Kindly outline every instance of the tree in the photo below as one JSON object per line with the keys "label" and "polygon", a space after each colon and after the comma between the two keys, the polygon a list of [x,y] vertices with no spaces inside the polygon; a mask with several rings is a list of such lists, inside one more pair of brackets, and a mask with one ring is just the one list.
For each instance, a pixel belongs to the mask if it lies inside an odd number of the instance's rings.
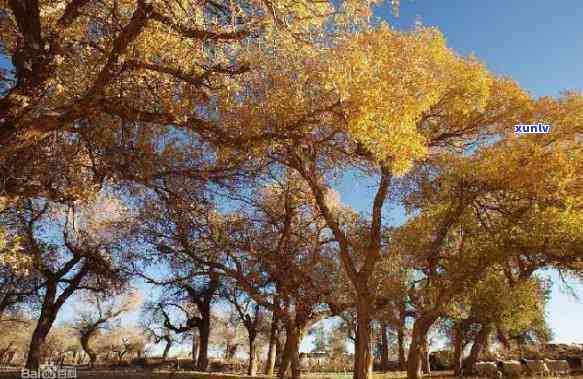
{"label": "tree", "polygon": [[104,294],[90,294],[84,298],[84,310],[78,313],[77,319],[75,321],[73,327],[77,332],[79,336],[82,348],[89,358],[90,367],[93,368],[97,358],[97,353],[92,349],[90,344],[93,337],[101,331],[108,328],[113,321],[125,313],[130,312],[138,307],[141,300],[141,295],[137,292],[131,292],[121,296],[116,296],[110,293]]}
{"label": "tree", "polygon": [[[566,149],[573,143],[572,130],[565,130],[564,115],[579,111],[571,106],[579,100],[570,95],[566,100],[553,101],[554,111],[562,108],[563,117],[546,113],[546,117],[556,120],[557,135],[548,139],[512,138],[502,139],[468,157],[456,160],[449,156],[445,166],[433,165],[417,172],[417,178],[424,177],[430,179],[418,182],[409,199],[411,205],[418,204],[420,213],[396,233],[395,244],[410,257],[411,266],[421,275],[416,287],[423,290],[414,296],[417,314],[409,356],[409,376],[415,376],[419,367],[418,348],[431,325],[445,313],[445,307],[482,279],[488,268],[496,267],[514,284],[521,278],[528,278],[536,269],[561,262],[566,267],[578,260],[580,238],[571,222],[580,218],[581,210],[569,205],[580,193],[573,184],[573,171],[580,163],[580,150],[576,147],[571,151]],[[518,165],[518,157],[526,155],[544,161],[544,165]],[[551,229],[554,236],[542,239],[531,237],[545,235]],[[557,191],[562,194],[560,200],[555,197]],[[537,103],[532,105],[535,110],[542,105]],[[444,171],[439,167],[450,167]]]}
{"label": "tree", "polygon": [[264,374],[272,376],[274,374],[278,356],[281,354],[281,344],[280,339],[281,329],[279,317],[278,312],[273,312],[272,310],[271,323],[269,334],[267,360],[265,366],[265,370]]}
{"label": "tree", "polygon": [[[286,332],[286,345],[282,358],[279,375],[284,375],[291,365],[293,376],[299,375],[299,345],[304,333],[311,324],[329,315],[337,302],[333,298],[333,282],[327,280],[336,273],[335,264],[329,256],[327,241],[310,210],[309,201],[303,198],[304,191],[300,191],[293,180],[287,180],[283,176],[245,200],[246,204],[253,205],[245,212],[222,215],[212,208],[204,212],[191,208],[183,208],[185,212],[167,219],[173,229],[192,231],[182,237],[180,249],[173,249],[174,259],[199,266],[213,268],[224,277],[232,279],[255,303],[276,314]],[[313,263],[309,267],[305,266],[306,260]]]}
{"label": "tree", "polygon": [[323,325],[319,324],[309,330],[308,334],[313,337],[313,345],[312,352],[324,352],[328,350],[330,343],[327,332]]}
{"label": "tree", "polygon": [[41,360],[60,367],[64,364],[68,356],[73,356],[73,358],[80,352],[81,348],[75,335],[75,331],[69,325],[65,324],[52,328],[42,346],[41,354],[42,358]]}
{"label": "tree", "polygon": [[[192,333],[192,356],[198,370],[205,371],[208,366],[208,353],[211,329],[211,306],[219,294],[221,284],[219,275],[211,269],[209,272],[192,276],[181,277],[180,274],[171,277],[164,281],[159,281],[143,276],[151,283],[164,287],[165,295],[156,303],[149,304],[148,306],[157,318],[163,318],[163,327],[177,334]],[[181,316],[185,324],[177,325],[173,316],[177,311]]]}
{"label": "tree", "polygon": [[[447,324],[451,328],[450,332],[454,346],[454,365],[456,373],[460,374],[463,367],[464,373],[470,373],[483,350],[487,348],[490,338],[497,328],[510,331],[522,331],[527,329],[539,319],[544,317],[546,292],[544,288],[545,283],[535,278],[527,278],[518,283],[509,284],[502,271],[495,267],[483,280],[479,281],[460,299],[460,303],[450,316],[452,322]],[[463,351],[469,342],[472,342],[472,348],[469,356],[463,361]]]}
{"label": "tree", "polygon": [[334,327],[331,332],[329,337],[330,353],[330,357],[335,366],[336,370],[342,370],[344,371],[350,368],[351,364],[347,348],[347,336],[344,329],[338,327]]}
{"label": "tree", "polygon": [[136,328],[122,327],[120,328],[113,328],[102,335],[102,340],[100,344],[107,353],[107,355],[111,354],[112,356],[117,358],[118,363],[120,363],[131,355],[133,354],[136,358],[141,358],[144,353],[146,345],[146,339],[142,330]]}
{"label": "tree", "polygon": [[[33,276],[9,265],[2,265],[0,268],[0,323],[13,320],[13,316],[17,315],[26,309],[34,300],[33,296],[35,291],[35,281]],[[31,267],[27,263],[27,270]]]}
{"label": "tree", "polygon": [[229,307],[227,311],[219,311],[215,313],[211,322],[213,330],[213,333],[211,337],[211,344],[215,346],[215,348],[222,350],[225,361],[231,362],[235,359],[240,348],[249,342],[248,333],[243,325],[237,312],[233,307]]}
{"label": "tree", "polygon": [[[446,47],[442,36],[433,30],[421,28],[413,33],[398,33],[381,26],[377,29],[366,29],[360,34],[329,47],[298,50],[295,46],[278,42],[255,57],[265,69],[260,73],[253,71],[238,78],[241,88],[255,88],[254,92],[238,93],[242,96],[223,97],[223,120],[234,125],[235,130],[269,130],[284,141],[276,146],[258,144],[245,147],[257,154],[267,154],[275,161],[299,174],[316,200],[320,214],[339,246],[338,254],[344,271],[356,293],[358,320],[358,340],[355,363],[355,378],[366,378],[371,363],[370,342],[371,305],[377,302],[369,282],[381,257],[382,244],[383,211],[394,177],[407,171],[413,163],[444,150],[459,151],[492,136],[492,125],[512,120],[507,104],[514,101],[516,106],[528,98],[508,80],[495,80],[474,58],[462,59]],[[326,199],[331,190],[334,175],[348,170],[359,171],[377,182],[376,193],[371,206],[365,235],[348,234],[338,212],[327,204]],[[500,96],[488,96],[495,91]],[[409,52],[395,54],[396,50]]]}
{"label": "tree", "polygon": [[0,336],[0,359],[4,365],[17,364],[21,364],[20,358],[25,356],[33,329],[33,321],[23,315],[15,316],[13,320],[7,321],[3,324],[3,332]]}
{"label": "tree", "polygon": [[246,329],[248,335],[249,359],[247,375],[252,376],[256,376],[258,367],[257,358],[257,349],[256,342],[264,317],[264,313],[259,304],[255,302],[251,298],[240,291],[237,287],[232,286],[226,288],[225,297],[231,304],[233,306],[240,321]]}
{"label": "tree", "polygon": [[[164,342],[165,344],[162,356],[163,360],[167,359],[172,346],[183,341],[184,339],[181,335],[176,333],[170,328],[164,325],[165,323],[165,319],[161,311],[160,306],[161,301],[157,301],[147,301],[143,304],[140,322],[140,325],[144,330],[149,341],[157,344]],[[192,335],[192,339],[196,339],[196,335]]]}
{"label": "tree", "polygon": [[281,378],[291,366],[292,377],[299,377],[299,346],[306,331],[315,323],[338,312],[345,305],[341,296],[334,295],[336,284],[334,280],[337,264],[332,258],[328,239],[323,233],[322,223],[315,214],[309,194],[293,176],[283,173],[282,177],[273,177],[272,181],[246,203],[253,206],[248,215],[241,214],[229,215],[211,224],[213,242],[223,257],[214,264],[220,268],[224,275],[233,279],[255,302],[277,314],[285,329],[286,339],[279,372]]}
{"label": "tree", "polygon": [[[51,2],[31,0],[22,2],[10,1],[1,3],[0,55],[12,65],[0,73],[0,165],[2,169],[1,192],[11,196],[50,194],[37,180],[46,176],[39,170],[26,180],[19,174],[29,159],[42,163],[46,154],[36,146],[47,147],[46,138],[64,136],[74,139],[85,134],[84,127],[103,129],[116,128],[120,123],[139,124],[162,128],[170,124],[180,129],[193,131],[200,137],[221,137],[202,109],[212,105],[211,99],[225,77],[250,70],[243,53],[271,35],[270,31],[276,28],[289,38],[302,39],[309,34],[309,28],[324,24],[333,15],[331,2],[286,3],[276,7],[264,2],[248,2],[216,1],[199,3],[183,0],[169,4],[163,1],[107,1],[99,4],[85,0]],[[165,48],[161,48],[159,41],[164,41]]]}
{"label": "tree", "polygon": [[[116,238],[123,229],[117,227],[117,232],[110,228],[110,220],[102,220],[78,217],[74,217],[73,208],[66,208],[58,204],[41,201],[27,200],[9,209],[2,215],[14,234],[22,237],[23,250],[33,263],[34,274],[37,281],[35,285],[41,302],[41,310],[38,321],[31,339],[26,368],[33,369],[39,368],[43,346],[61,308],[70,297],[82,290],[102,292],[123,282],[124,278],[117,260]],[[56,239],[51,233],[55,233],[60,239]],[[87,234],[91,230],[91,235]]]}
{"label": "tree", "polygon": [[[189,176],[182,171],[177,175],[173,174],[168,177],[163,177],[150,183],[151,188],[138,187],[141,194],[140,200],[149,203],[140,209],[141,222],[134,230],[134,238],[142,247],[146,246],[139,262],[142,266],[135,266],[133,270],[135,275],[141,277],[151,284],[163,289],[164,295],[156,306],[152,306],[164,320],[164,327],[178,334],[193,333],[193,360],[201,372],[208,368],[208,352],[211,329],[211,305],[218,299],[222,285],[220,275],[215,268],[199,260],[185,259],[185,252],[190,255],[194,254],[195,241],[199,241],[201,230],[200,223],[204,221],[207,202],[204,188],[208,183]],[[158,278],[144,271],[144,266],[148,267],[154,264],[166,268]],[[173,318],[173,312],[181,313],[181,325],[175,324],[179,321]]]}
{"label": "tree", "polygon": [[[20,236],[8,236],[6,230],[0,225],[0,323],[12,320],[10,316],[18,314],[24,305],[30,302],[34,293],[34,279],[30,272],[31,263],[28,256],[21,254]],[[5,209],[0,203],[0,210]]]}

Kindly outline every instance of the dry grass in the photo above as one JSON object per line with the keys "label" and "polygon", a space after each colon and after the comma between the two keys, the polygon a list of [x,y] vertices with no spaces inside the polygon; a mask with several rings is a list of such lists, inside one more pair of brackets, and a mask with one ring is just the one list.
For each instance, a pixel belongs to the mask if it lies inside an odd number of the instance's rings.
{"label": "dry grass", "polygon": [[[118,369],[114,370],[78,370],[78,379],[183,379],[266,379],[271,377],[261,375],[253,377],[235,374],[192,372],[162,371],[151,371],[140,369]],[[302,376],[308,379],[348,379],[352,377],[352,373],[307,373]],[[406,379],[406,373],[397,371],[395,372],[375,373],[374,379]],[[453,375],[449,372],[436,372],[431,375],[431,379],[452,379]],[[0,372],[0,379],[20,379],[19,372]],[[583,375],[569,375],[571,376],[551,377],[544,377],[544,379],[583,379]],[[470,376],[465,378],[472,379]],[[536,377],[529,378],[540,379]]]}

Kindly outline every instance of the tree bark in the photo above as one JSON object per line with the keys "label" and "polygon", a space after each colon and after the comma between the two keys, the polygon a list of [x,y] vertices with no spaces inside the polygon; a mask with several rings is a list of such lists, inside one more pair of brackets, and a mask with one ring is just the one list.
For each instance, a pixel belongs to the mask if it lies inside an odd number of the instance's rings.
{"label": "tree bark", "polygon": [[399,309],[399,325],[397,334],[398,352],[399,365],[401,371],[406,371],[407,367],[405,351],[405,340],[406,324],[405,303],[401,302]]}
{"label": "tree bark", "polygon": [[298,379],[301,375],[301,371],[299,353],[299,347],[304,329],[293,321],[289,320],[286,323],[286,336],[285,345],[282,357],[282,361],[278,373],[278,378],[283,379],[287,371],[291,366],[292,375],[292,379]]}
{"label": "tree bark", "polygon": [[163,355],[162,357],[164,361],[166,361],[168,357],[168,355],[172,345],[172,340],[168,335],[165,339],[166,343],[163,353]]}
{"label": "tree bark", "polygon": [[389,357],[388,336],[387,338],[388,328],[386,322],[382,322],[381,325],[381,367],[383,371],[387,371],[388,369],[389,361]]}
{"label": "tree bark", "polygon": [[31,339],[30,345],[25,367],[30,370],[38,370],[42,358],[42,351],[45,344],[46,338],[50,331],[59,311],[68,299],[78,288],[81,282],[90,271],[90,266],[85,263],[75,275],[71,279],[67,280],[68,284],[57,297],[59,284],[62,283],[61,279],[77,265],[83,258],[81,255],[75,255],[72,259],[65,264],[63,268],[56,273],[44,276],[47,280],[46,284],[46,288],[41,309],[41,313]]}
{"label": "tree bark", "polygon": [[202,320],[200,328],[199,327],[200,337],[199,352],[197,362],[197,369],[201,371],[206,371],[208,367],[208,353],[210,330],[210,312],[202,314]]}
{"label": "tree bark", "polygon": [[[29,350],[25,367],[30,370],[38,370],[42,359],[42,350],[45,344],[46,338],[56,318],[57,310],[51,301],[45,299],[38,322],[30,341]],[[44,298],[50,297],[54,298],[49,292]],[[49,291],[53,292],[52,289]],[[56,292],[56,287],[54,291]]]}
{"label": "tree bark", "polygon": [[274,312],[273,314],[270,333],[269,343],[269,347],[265,369],[264,373],[267,375],[272,376],[274,373],[277,355],[278,337],[278,325],[277,314]]}
{"label": "tree bark", "polygon": [[283,379],[286,373],[290,366],[291,362],[291,351],[292,347],[290,346],[292,342],[292,338],[290,329],[286,326],[286,337],[285,341],[284,348],[281,355],[281,361],[279,366],[278,377],[279,379]]}
{"label": "tree bark", "polygon": [[277,336],[276,349],[276,361],[275,365],[278,369],[281,365],[285,347],[285,341],[282,334],[280,329]]}
{"label": "tree bark", "polygon": [[428,344],[427,337],[423,340],[421,352],[422,350],[422,370],[424,374],[430,374],[431,370],[429,356],[429,348]]}
{"label": "tree bark", "polygon": [[88,333],[84,333],[81,337],[80,342],[83,349],[88,356],[89,358],[89,364],[90,368],[94,368],[95,363],[97,358],[97,354],[91,348],[89,344],[89,341],[93,333],[94,332],[90,332]]}
{"label": "tree bark", "polygon": [[299,338],[298,341],[296,345],[294,345],[294,349],[292,351],[291,357],[292,375],[292,379],[299,379],[301,376],[301,365],[299,351]]}
{"label": "tree bark", "polygon": [[471,372],[475,364],[478,360],[481,353],[487,346],[489,337],[493,329],[491,325],[482,325],[482,326],[473,343],[469,356],[464,360],[463,365],[465,372]]}
{"label": "tree bark", "polygon": [[369,379],[371,375],[372,359],[371,347],[370,308],[370,304],[368,296],[360,294],[357,303],[357,321],[356,340],[353,379]]}
{"label": "tree bark", "polygon": [[430,315],[425,315],[417,319],[414,323],[411,342],[409,349],[407,364],[407,379],[420,379],[423,375],[422,371],[423,347],[426,340],[427,333],[437,318],[436,316]]}
{"label": "tree bark", "polygon": [[255,376],[257,373],[257,356],[255,340],[256,340],[256,335],[253,333],[249,335],[249,354],[248,373],[247,371],[248,376]]}
{"label": "tree bark", "polygon": [[465,345],[464,337],[465,333],[463,326],[463,322],[457,322],[454,328],[453,334],[454,356],[454,376],[463,376],[462,367],[463,369],[463,353]]}
{"label": "tree bark", "polygon": [[197,328],[193,328],[192,337],[192,352],[191,350],[193,368],[196,368],[197,366],[199,351],[199,345],[198,340],[199,342],[198,332]]}

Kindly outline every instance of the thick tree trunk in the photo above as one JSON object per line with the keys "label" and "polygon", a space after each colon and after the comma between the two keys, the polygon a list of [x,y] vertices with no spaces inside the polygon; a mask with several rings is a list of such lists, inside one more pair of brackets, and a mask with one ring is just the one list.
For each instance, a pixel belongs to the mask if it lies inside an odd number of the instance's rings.
{"label": "thick tree trunk", "polygon": [[38,370],[42,359],[42,352],[46,339],[55,320],[55,311],[51,310],[43,309],[36,327],[31,338],[27,359],[25,367],[30,370]]}
{"label": "thick tree trunk", "polygon": [[463,365],[465,372],[471,372],[475,364],[478,360],[480,355],[484,350],[488,344],[489,337],[493,329],[491,325],[483,325],[475,339],[470,352],[469,356],[464,360]]}
{"label": "thick tree trunk", "polygon": [[[38,370],[42,357],[42,351],[44,347],[47,336],[54,323],[60,308],[64,305],[68,298],[74,294],[83,278],[89,273],[89,265],[84,265],[69,281],[69,283],[62,291],[58,297],[59,281],[63,276],[57,277],[53,275],[46,277],[46,291],[44,295],[40,316],[32,336],[25,367],[30,370]],[[71,260],[67,264],[72,264],[71,268],[81,260],[81,256],[77,256]]]}
{"label": "thick tree trunk", "polygon": [[278,374],[278,378],[283,379],[287,371],[291,366],[292,375],[292,379],[296,379],[300,378],[301,374],[299,352],[299,347],[303,332],[303,328],[299,327],[292,321],[288,321],[286,324],[286,336],[285,345]]}
{"label": "thick tree trunk", "polygon": [[386,322],[382,322],[381,327],[381,367],[383,371],[387,371],[388,370],[389,362],[389,357],[388,336],[387,338],[388,328]]}
{"label": "thick tree trunk", "polygon": [[284,352],[284,347],[285,343],[281,331],[278,332],[278,333],[276,345],[276,368],[279,368],[281,365],[282,359]]}
{"label": "thick tree trunk", "polygon": [[97,358],[97,354],[91,348],[89,344],[89,341],[93,333],[91,331],[90,333],[86,333],[81,336],[80,342],[83,349],[88,356],[89,358],[89,364],[90,368],[94,368],[95,363]]}
{"label": "thick tree trunk", "polygon": [[206,371],[208,367],[208,352],[210,331],[210,327],[209,322],[204,322],[200,329],[200,338],[199,351],[197,365],[197,369],[201,371]]}
{"label": "thick tree trunk", "polygon": [[372,372],[371,335],[370,321],[370,305],[368,296],[360,294],[357,303],[357,322],[356,339],[354,368],[353,375],[353,379],[370,379]]}
{"label": "thick tree trunk", "polygon": [[407,362],[407,375],[408,379],[420,379],[423,375],[422,370],[423,348],[429,330],[437,318],[434,316],[426,315],[417,319],[414,324]]}
{"label": "thick tree trunk", "polygon": [[272,320],[269,342],[269,347],[265,369],[264,373],[267,375],[272,376],[274,373],[277,355],[278,337],[278,333],[277,316],[274,312]]}
{"label": "thick tree trunk", "polygon": [[453,334],[454,356],[454,376],[463,376],[462,367],[463,369],[463,352],[465,344],[464,337],[465,333],[463,327],[461,323],[457,323],[454,328]]}
{"label": "thick tree trunk", "polygon": [[399,365],[401,371],[406,371],[407,369],[405,350],[405,343],[406,321],[405,308],[405,304],[406,303],[402,302],[399,308],[399,326],[397,334],[398,353]]}
{"label": "thick tree trunk", "polygon": [[256,345],[255,343],[256,337],[254,334],[250,334],[249,339],[249,355],[248,370],[247,372],[248,376],[255,376],[257,373],[257,358]]}
{"label": "thick tree trunk", "polygon": [[210,304],[207,303],[206,308],[199,308],[201,315],[201,323],[199,329],[199,351],[197,363],[197,369],[200,371],[206,371],[208,367],[208,352],[210,332]]}
{"label": "thick tree trunk", "polygon": [[283,351],[282,351],[278,374],[278,379],[283,379],[286,373],[290,366],[291,362],[291,352],[292,346],[291,348],[292,339],[291,332],[287,326],[286,328],[286,337]]}
{"label": "thick tree trunk", "polygon": [[299,379],[301,375],[300,355],[299,354],[299,337],[297,341],[298,342],[294,345],[294,349],[292,351],[291,357],[292,379]]}

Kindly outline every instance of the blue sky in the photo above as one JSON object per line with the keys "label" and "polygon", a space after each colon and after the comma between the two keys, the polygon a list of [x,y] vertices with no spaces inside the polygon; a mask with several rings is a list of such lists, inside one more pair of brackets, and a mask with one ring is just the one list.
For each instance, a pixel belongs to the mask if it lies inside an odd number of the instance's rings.
{"label": "blue sky", "polygon": [[558,1],[536,0],[401,0],[401,13],[398,19],[391,16],[387,4],[377,8],[376,14],[397,28],[410,28],[418,16],[425,25],[438,27],[444,34],[450,46],[463,55],[473,53],[495,73],[512,77],[535,96],[556,95],[564,89],[583,89],[583,3],[579,0],[564,0]]}

